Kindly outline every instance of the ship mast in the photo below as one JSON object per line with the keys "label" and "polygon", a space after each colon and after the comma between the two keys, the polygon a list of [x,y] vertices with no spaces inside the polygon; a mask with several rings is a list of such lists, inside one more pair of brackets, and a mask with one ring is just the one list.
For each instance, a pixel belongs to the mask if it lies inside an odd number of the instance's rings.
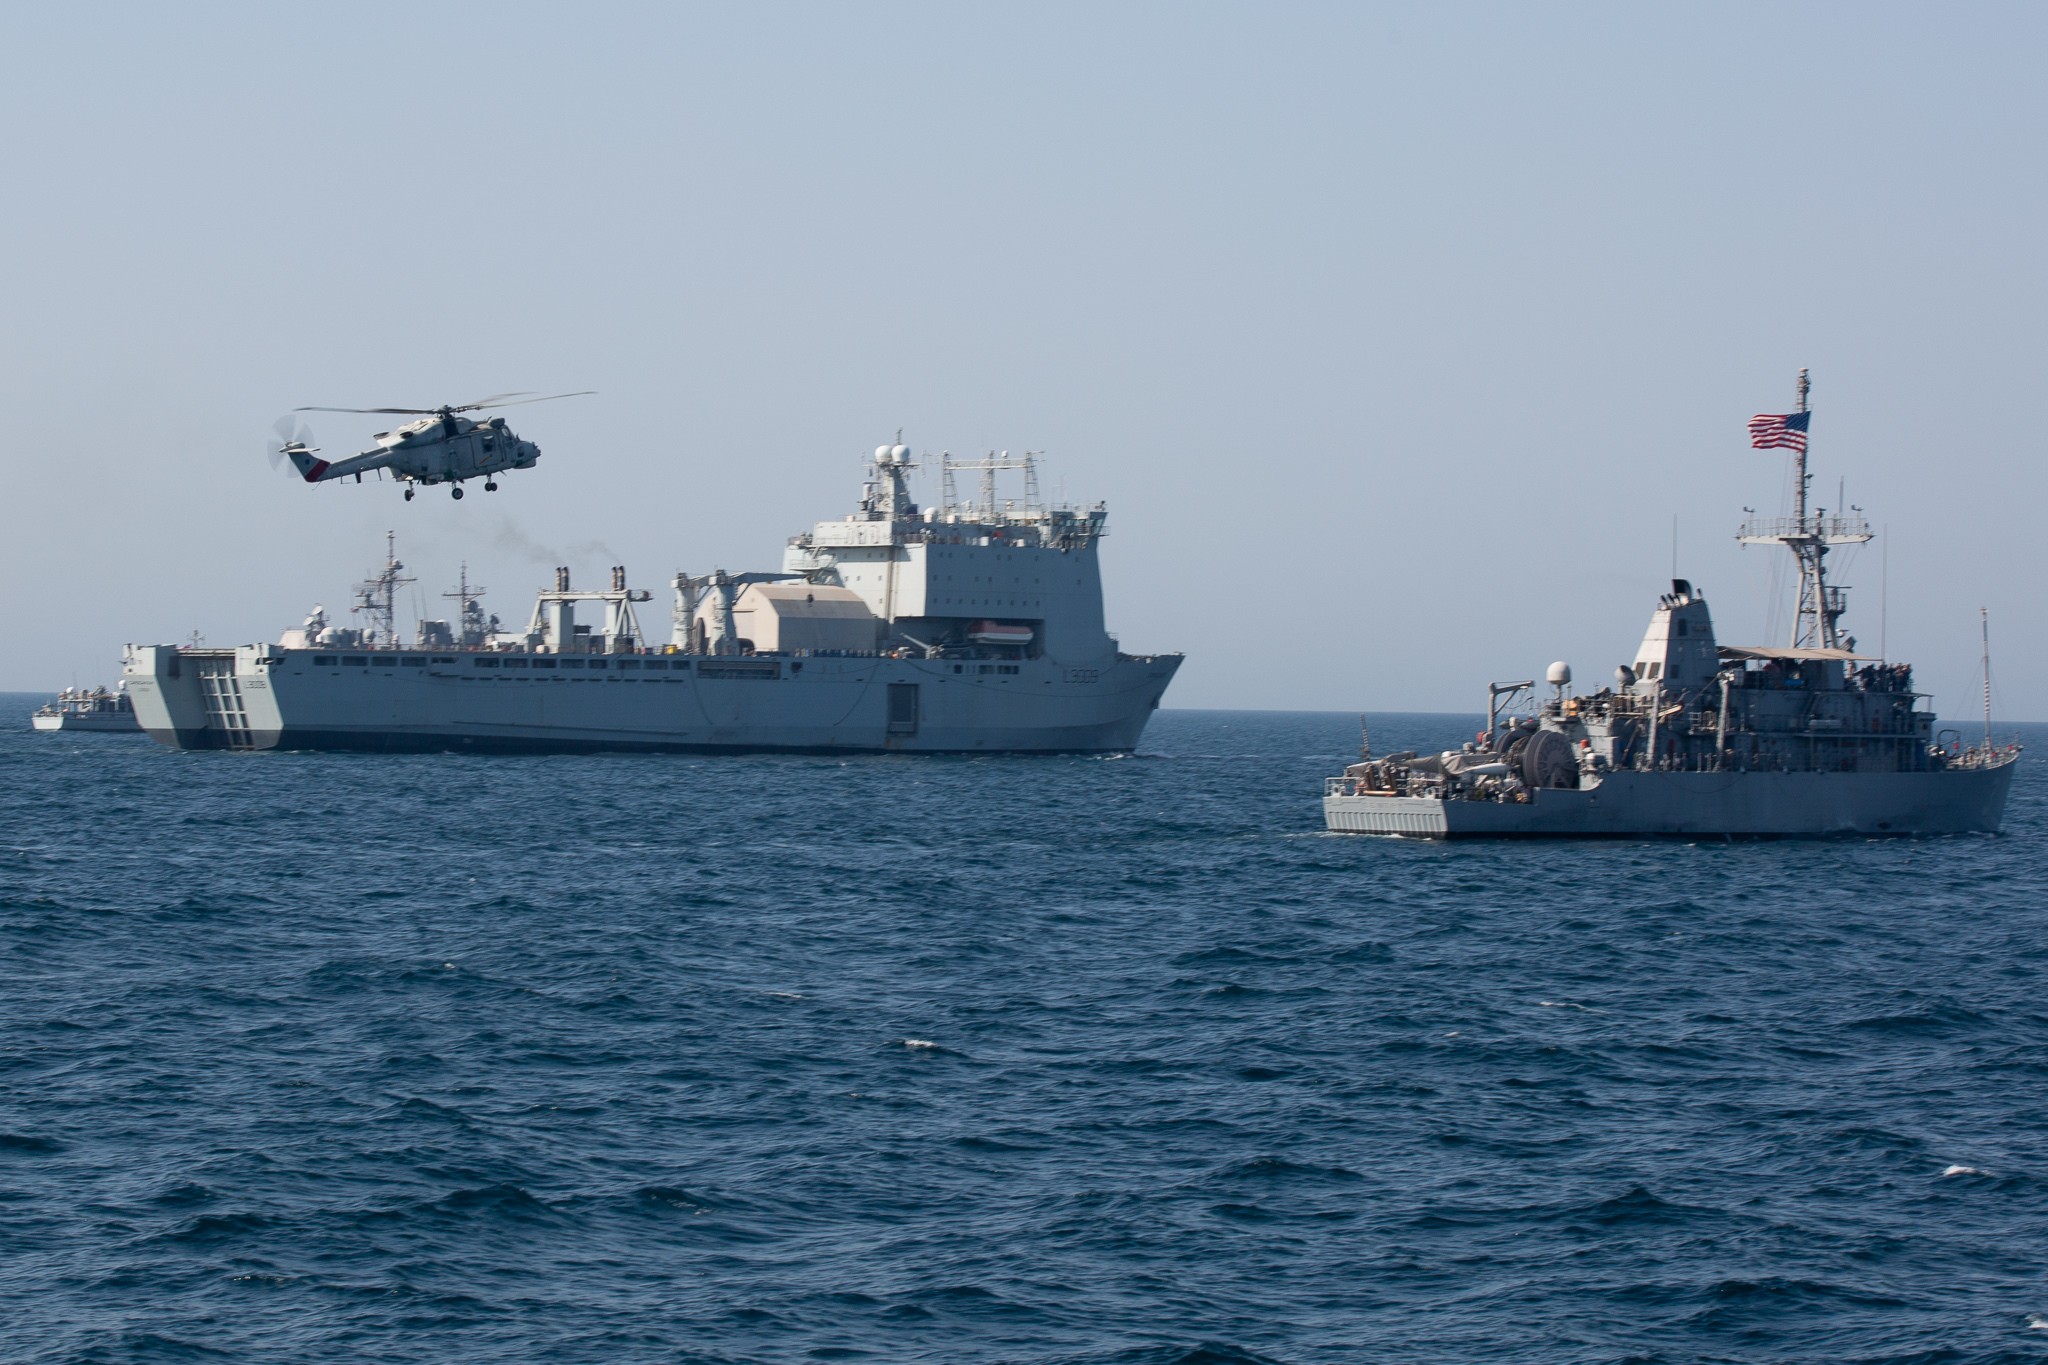
{"label": "ship mast", "polygon": [[1988,608],[1980,607],[1980,625],[1982,641],[1983,702],[1985,733],[1985,748],[1988,752],[1992,747],[1992,702],[1988,631]]}
{"label": "ship mast", "polygon": [[387,531],[387,561],[378,575],[357,585],[356,601],[350,610],[366,615],[370,622],[373,641],[394,648],[399,643],[395,628],[395,595],[397,587],[415,582],[413,578],[401,577],[402,563],[395,558],[395,532]]}
{"label": "ship mast", "polygon": [[[1832,546],[1865,543],[1873,538],[1858,508],[1828,516],[1825,507],[1808,514],[1809,473],[1806,444],[1803,438],[1795,446],[1795,517],[1750,520],[1737,538],[1744,544],[1782,544],[1794,554],[1799,566],[1799,595],[1789,643],[1796,648],[1853,649],[1853,641],[1841,632],[1839,622],[1846,609],[1845,589],[1827,584],[1824,560]],[[1799,373],[1797,414],[1807,414],[1810,389],[1809,372],[1803,368]]]}
{"label": "ship mast", "polygon": [[441,594],[444,598],[457,601],[459,614],[458,639],[463,646],[481,646],[486,635],[484,617],[478,600],[487,592],[482,586],[470,587],[466,577],[466,560],[460,566],[457,590]]}

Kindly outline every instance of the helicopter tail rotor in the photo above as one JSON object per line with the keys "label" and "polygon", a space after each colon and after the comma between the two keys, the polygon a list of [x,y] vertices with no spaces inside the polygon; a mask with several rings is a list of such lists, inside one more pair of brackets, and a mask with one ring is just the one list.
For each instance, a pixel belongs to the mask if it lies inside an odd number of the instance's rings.
{"label": "helicopter tail rotor", "polygon": [[300,476],[305,477],[312,466],[325,464],[314,457],[319,447],[312,444],[314,437],[310,427],[302,420],[288,416],[279,418],[273,426],[276,444],[266,443],[266,454],[273,470],[281,469],[288,458]]}

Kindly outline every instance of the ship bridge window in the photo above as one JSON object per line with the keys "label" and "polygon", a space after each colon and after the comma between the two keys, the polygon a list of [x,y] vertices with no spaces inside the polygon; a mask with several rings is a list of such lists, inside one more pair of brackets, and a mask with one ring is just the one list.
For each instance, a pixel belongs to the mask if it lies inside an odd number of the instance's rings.
{"label": "ship bridge window", "polygon": [[403,665],[411,667],[424,667],[427,662],[426,656],[405,656],[402,660]]}
{"label": "ship bridge window", "polygon": [[530,667],[531,660],[523,658],[509,658],[503,661],[505,667],[509,669],[524,669]]}
{"label": "ship bridge window", "polygon": [[372,661],[376,666],[385,667],[396,667],[398,664],[398,658],[391,656],[377,656]]}
{"label": "ship bridge window", "polygon": [[601,659],[593,659],[588,662],[588,665],[591,669],[600,670],[608,668],[608,661]]}
{"label": "ship bridge window", "polygon": [[312,662],[317,666],[332,666],[336,664],[337,660],[331,656],[322,657],[317,655]]}
{"label": "ship bridge window", "polygon": [[431,663],[437,665],[453,665],[458,661],[452,656],[433,656],[430,660]]}
{"label": "ship bridge window", "polygon": [[[560,667],[566,669],[579,669],[585,667],[585,661],[580,659],[563,658],[558,661]],[[536,661],[536,666],[553,666],[551,665],[542,665],[540,661]]]}
{"label": "ship bridge window", "polygon": [[639,660],[622,659],[617,662],[617,667],[621,670],[637,670],[642,666]]}
{"label": "ship bridge window", "polygon": [[[501,666],[498,659],[478,658],[472,661],[475,667],[486,669],[495,669]],[[505,661],[509,664],[512,661]]]}
{"label": "ship bridge window", "polygon": [[644,667],[650,670],[664,670],[669,666],[666,661],[652,659],[644,661]]}
{"label": "ship bridge window", "polygon": [[341,660],[345,666],[366,667],[368,662],[367,658],[358,656],[346,657]]}
{"label": "ship bridge window", "polygon": [[538,669],[553,669],[557,667],[558,661],[553,659],[534,658],[530,661],[533,668]]}

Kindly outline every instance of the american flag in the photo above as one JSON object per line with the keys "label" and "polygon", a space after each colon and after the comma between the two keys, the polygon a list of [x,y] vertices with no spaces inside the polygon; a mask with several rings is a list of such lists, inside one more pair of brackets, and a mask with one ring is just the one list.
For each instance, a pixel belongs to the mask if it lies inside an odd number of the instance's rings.
{"label": "american flag", "polygon": [[1804,453],[1807,446],[1807,429],[1812,413],[1802,411],[1790,414],[1760,414],[1752,418],[1748,425],[1753,448],[1787,448]]}

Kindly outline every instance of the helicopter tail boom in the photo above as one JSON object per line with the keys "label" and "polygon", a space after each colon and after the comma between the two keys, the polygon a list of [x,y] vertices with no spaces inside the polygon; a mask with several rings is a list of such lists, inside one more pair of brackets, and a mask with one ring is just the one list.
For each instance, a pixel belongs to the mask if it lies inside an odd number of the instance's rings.
{"label": "helicopter tail boom", "polygon": [[286,453],[305,481],[314,483],[336,479],[391,465],[396,457],[389,451],[374,451],[333,462],[324,461],[305,448],[287,448]]}

